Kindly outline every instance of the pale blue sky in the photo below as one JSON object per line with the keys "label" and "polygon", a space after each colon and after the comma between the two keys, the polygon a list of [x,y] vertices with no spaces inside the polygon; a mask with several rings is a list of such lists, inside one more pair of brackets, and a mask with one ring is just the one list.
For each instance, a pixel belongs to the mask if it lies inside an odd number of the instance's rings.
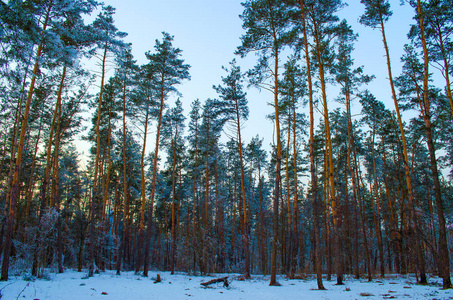
{"label": "pale blue sky", "polygon": [[[117,9],[114,17],[117,28],[128,33],[126,41],[132,43],[133,53],[139,64],[146,63],[144,52],[153,49],[156,39],[161,39],[161,32],[165,31],[175,36],[173,44],[183,50],[182,56],[191,67],[190,72],[192,79],[183,83],[178,89],[181,93],[186,115],[188,114],[192,100],[198,98],[202,101],[209,97],[213,98],[217,96],[211,85],[218,85],[225,73],[220,66],[226,65],[235,57],[234,52],[240,43],[240,36],[244,33],[239,16],[242,12],[241,1],[227,0],[168,0],[164,1],[148,0],[105,0],[105,4],[111,5]],[[362,26],[357,21],[364,9],[358,0],[354,0],[340,12],[340,18],[346,18],[348,22],[359,35],[359,39],[355,46],[354,57],[357,65],[364,65],[365,74],[375,74],[376,78],[368,87],[388,108],[393,109],[393,103],[387,78],[387,70],[380,31]],[[250,110],[250,116],[243,129],[245,143],[258,134],[265,139],[264,144],[267,149],[272,140],[272,124],[264,117],[274,109],[265,103],[272,101],[272,94],[266,91],[259,92],[253,88],[247,91]],[[407,40],[406,36],[412,21],[413,9],[407,5],[400,6],[400,0],[390,0],[394,14],[386,25],[394,75],[397,76],[401,70],[400,59],[403,47]],[[251,54],[244,60],[236,57],[243,71],[253,66],[256,58]],[[331,100],[337,97],[337,92],[331,89],[329,96],[329,109],[338,105]],[[356,103],[356,114],[360,108]],[[308,113],[306,108],[300,110]]]}

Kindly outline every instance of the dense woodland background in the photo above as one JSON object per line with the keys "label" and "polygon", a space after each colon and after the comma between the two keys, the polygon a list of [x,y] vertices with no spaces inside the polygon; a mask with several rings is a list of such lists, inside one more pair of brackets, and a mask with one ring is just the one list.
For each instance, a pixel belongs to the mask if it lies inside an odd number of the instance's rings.
{"label": "dense woodland background", "polygon": [[[244,0],[242,18],[244,32],[236,52],[237,58],[224,68],[224,75],[214,87],[219,97],[192,101],[191,110],[184,112],[177,88],[190,78],[190,66],[184,62],[184,51],[173,46],[173,36],[165,32],[146,55],[148,62],[138,66],[131,54],[132,45],[123,42],[126,34],[114,26],[115,9],[92,0],[0,0],[0,175],[0,246],[2,257],[1,280],[7,280],[10,273],[43,276],[48,268],[63,273],[65,268],[88,269],[88,275],[107,269],[132,270],[147,276],[149,268],[194,273],[239,272],[249,279],[251,274],[271,274],[271,285],[276,285],[276,274],[285,273],[291,278],[316,272],[320,290],[323,286],[321,275],[334,276],[340,285],[345,274],[372,279],[390,273],[416,272],[419,283],[427,283],[426,273],[440,274],[445,288],[451,287],[449,266],[453,235],[452,222],[453,104],[450,79],[453,55],[453,3],[449,0],[408,0],[415,14],[403,57],[390,57],[386,37],[386,22],[393,15],[387,0],[361,0],[364,13],[359,22],[382,32],[382,39],[374,41],[376,46],[385,48],[386,57],[369,57],[388,66],[389,85],[383,86],[394,101],[394,107],[387,107],[366,89],[374,77],[354,65],[354,43],[358,38],[346,21],[335,16],[345,3],[339,0]],[[263,103],[272,102],[274,113],[267,118],[274,124],[273,143],[269,148],[258,135],[244,144],[241,131],[249,116],[246,87],[262,89]],[[92,144],[87,167],[82,169],[76,136],[83,132],[86,140]],[[241,56],[256,56],[256,67],[241,71]],[[391,62],[402,59],[403,71],[392,74]],[[95,74],[84,67],[86,61],[98,64]],[[85,21],[93,12],[100,12],[91,23]],[[114,65],[115,74],[106,76],[106,69]],[[84,118],[92,121],[89,128],[84,128]],[[358,113],[351,113],[351,102],[355,104]]]}

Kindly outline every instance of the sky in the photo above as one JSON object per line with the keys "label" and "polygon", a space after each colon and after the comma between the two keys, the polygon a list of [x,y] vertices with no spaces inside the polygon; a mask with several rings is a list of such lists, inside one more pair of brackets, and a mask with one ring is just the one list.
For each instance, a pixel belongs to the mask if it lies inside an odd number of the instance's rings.
{"label": "sky", "polygon": [[[115,24],[119,30],[129,34],[124,41],[132,43],[132,52],[138,64],[146,64],[145,52],[153,49],[156,39],[161,39],[163,30],[174,36],[174,45],[182,50],[182,57],[191,67],[190,71],[191,79],[177,87],[182,96],[184,112],[188,117],[191,102],[198,98],[202,102],[209,98],[219,97],[211,86],[221,84],[221,77],[227,74],[221,67],[227,66],[232,59],[236,59],[244,72],[255,64],[257,58],[251,53],[244,60],[233,54],[241,42],[240,37],[246,32],[242,27],[242,21],[239,17],[243,10],[240,0],[164,0],[105,0],[104,4],[116,7]],[[357,66],[363,65],[365,74],[375,75],[376,79],[367,87],[377,98],[385,103],[387,108],[394,109],[390,89],[386,64],[380,31],[365,27],[357,22],[365,7],[357,0],[353,0],[339,12],[340,18],[345,18],[359,36],[353,55]],[[265,116],[273,112],[273,108],[266,104],[274,100],[271,93],[264,90],[260,92],[255,88],[246,89],[250,115],[242,130],[244,143],[248,143],[252,137],[258,135],[265,140],[263,144],[268,150],[273,138],[273,125]],[[400,6],[400,0],[389,0],[394,14],[386,25],[386,31],[392,62],[394,76],[400,75],[401,67],[400,59],[404,44],[407,43],[407,33],[412,22],[413,10],[409,5]],[[329,110],[340,105],[332,100],[338,96],[334,88],[329,93]],[[358,102],[353,107],[357,115],[361,110]],[[308,107],[299,109],[308,115]],[[109,75],[114,74],[112,69]]]}

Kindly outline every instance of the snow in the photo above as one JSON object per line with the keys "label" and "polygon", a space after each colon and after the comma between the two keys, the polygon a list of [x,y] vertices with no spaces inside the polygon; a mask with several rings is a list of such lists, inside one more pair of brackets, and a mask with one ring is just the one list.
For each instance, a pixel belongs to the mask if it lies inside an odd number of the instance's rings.
{"label": "snow", "polygon": [[[249,281],[241,281],[239,274],[217,274],[213,276],[192,276],[182,273],[172,275],[168,272],[151,272],[151,278],[146,278],[131,272],[123,272],[121,276],[115,275],[115,271],[107,271],[90,278],[86,277],[86,272],[79,273],[71,270],[67,270],[62,274],[49,273],[46,279],[34,279],[27,281],[21,276],[11,277],[9,281],[0,283],[1,300],[16,299],[47,300],[74,299],[101,299],[105,300],[118,299],[206,299],[210,300],[221,299],[383,299],[453,299],[453,290],[441,290],[441,279],[434,277],[429,279],[430,284],[426,286],[416,285],[414,276],[388,276],[384,279],[376,279],[369,283],[366,279],[357,280],[347,277],[344,285],[340,286],[335,285],[335,280],[329,281],[323,280],[326,291],[316,290],[316,280],[312,278],[305,280],[300,279],[289,280],[282,276],[277,279],[282,286],[269,286],[269,276],[254,275]],[[230,285],[227,289],[221,282],[203,288],[200,283],[221,276],[229,276]],[[154,283],[157,273],[161,274],[162,282]]]}

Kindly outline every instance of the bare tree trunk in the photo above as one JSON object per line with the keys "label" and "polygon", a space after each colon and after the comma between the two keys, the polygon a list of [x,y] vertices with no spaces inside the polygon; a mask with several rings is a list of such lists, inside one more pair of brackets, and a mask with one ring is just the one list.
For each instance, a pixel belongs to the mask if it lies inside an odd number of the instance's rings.
{"label": "bare tree trunk", "polygon": [[[360,180],[362,179],[360,170],[360,164],[355,148],[354,150],[354,161],[356,176],[358,179],[358,193],[357,193],[359,205],[359,209],[362,233],[363,237],[363,241],[365,249],[365,255],[368,278],[368,281],[372,281],[371,263],[369,247],[368,246],[368,241],[365,216],[364,209],[364,197],[361,192],[360,184]],[[363,179],[362,182],[362,186],[364,186],[363,183]]]}
{"label": "bare tree trunk", "polygon": [[[375,154],[375,124],[373,124],[372,151],[372,155],[374,175],[374,197],[376,205],[377,215],[375,212],[374,203],[373,206],[373,212],[375,227],[376,236],[378,244],[379,255],[380,265],[380,272],[381,278],[384,278],[385,272],[384,265],[385,267],[384,260],[384,254],[381,229],[380,214],[378,188],[378,183],[376,163]],[[370,190],[371,192],[371,187]]]}
{"label": "bare tree trunk", "polygon": [[311,191],[312,196],[312,200],[314,223],[313,227],[314,243],[314,263],[317,275],[317,283],[318,289],[323,290],[325,289],[322,281],[322,271],[320,243],[319,236],[319,214],[320,210],[317,195],[317,181],[315,165],[314,150],[314,111],[311,68],[309,55],[307,34],[306,29],[306,25],[305,4],[304,0],[300,0],[301,14],[303,29],[305,57],[306,59],[307,75],[309,94],[310,127],[310,144],[309,148],[310,156]]}
{"label": "bare tree trunk", "polygon": [[288,239],[286,239],[285,231],[283,231],[282,236],[282,242],[288,241],[288,245],[284,244],[286,247],[287,251],[283,251],[283,254],[286,254],[286,258],[283,265],[285,267],[285,271],[287,275],[290,279],[294,279],[290,272],[292,260],[292,232],[291,199],[290,195],[289,172],[289,154],[291,138],[291,114],[292,113],[288,112],[288,120],[287,139],[286,144],[285,167],[285,174],[286,194],[286,198],[287,204],[286,202],[288,225]]}
{"label": "bare tree trunk", "polygon": [[[127,86],[126,81],[127,83],[126,77],[123,83],[123,134],[122,149],[123,171],[123,194],[124,204],[127,209],[128,205],[128,188],[127,179],[128,181],[127,173],[126,150],[126,92]],[[116,274],[119,275],[121,274],[122,252],[124,248],[125,233],[124,224],[121,230],[120,239],[120,245],[118,249],[116,269],[117,270]],[[123,223],[126,223],[127,217],[128,212],[123,214]]]}
{"label": "bare tree trunk", "polygon": [[243,237],[245,260],[245,270],[244,279],[251,279],[250,272],[250,241],[248,225],[247,209],[247,205],[245,189],[245,179],[243,157],[242,143],[240,126],[241,126],[240,122],[240,118],[239,105],[237,99],[235,100],[236,122],[238,138],[238,144],[240,161],[241,179],[242,204],[243,208],[243,234],[242,232]]}
{"label": "bare tree trunk", "polygon": [[205,200],[204,205],[203,224],[202,237],[203,249],[202,256],[203,268],[205,272],[209,272],[208,267],[208,256],[209,246],[207,240],[208,239],[209,223],[208,215],[209,213],[209,202],[210,198],[209,187],[209,155],[210,133],[210,121],[208,118],[207,123],[207,130],[206,149],[206,153],[205,158],[206,162],[205,167]]}
{"label": "bare tree trunk", "polygon": [[414,238],[414,242],[416,250],[418,262],[418,267],[420,274],[420,284],[427,284],[425,265],[425,261],[422,248],[421,241],[419,234],[419,227],[418,218],[416,214],[415,203],[413,192],[412,181],[408,158],[407,151],[407,146],[406,139],[401,116],[398,104],[392,76],[389,52],[386,39],[383,20],[382,15],[380,15],[380,21],[381,31],[383,39],[384,47],[386,54],[387,64],[390,84],[399,126],[403,149],[403,162],[405,170],[406,185],[408,190],[409,206],[412,215],[411,226],[415,234]]}
{"label": "bare tree trunk", "polygon": [[171,255],[170,264],[171,262],[170,268],[171,274],[174,274],[176,255],[176,202],[175,204],[176,198],[176,148],[177,142],[178,128],[176,128],[174,139],[172,140],[173,148],[172,175],[172,200],[171,223]]}
{"label": "bare tree trunk", "polygon": [[[275,118],[276,138],[277,142],[276,165],[276,170],[274,191],[273,200],[273,229],[272,250],[271,273],[270,286],[274,286],[278,284],[276,280],[277,268],[277,251],[278,229],[278,217],[280,192],[281,170],[281,152],[282,152],[280,132],[279,112],[278,95],[278,49],[273,48],[275,61],[274,66],[274,100]],[[274,40],[276,40],[276,34],[274,31]]]}
{"label": "bare tree trunk", "polygon": [[144,257],[144,268],[143,275],[148,278],[149,258],[149,251],[151,239],[152,227],[153,213],[155,193],[157,177],[157,169],[158,155],[159,147],[160,133],[162,122],[162,118],[164,106],[164,101],[165,97],[164,90],[164,74],[162,74],[162,82],[160,100],[160,106],[156,136],[156,140],[154,156],[153,165],[153,171],[152,180],[151,193],[149,211],[148,221],[146,233],[146,237]]}
{"label": "bare tree trunk", "polygon": [[34,151],[31,169],[30,174],[31,174],[28,186],[27,194],[26,198],[25,219],[28,219],[30,212],[31,203],[33,199],[35,187],[35,182],[36,176],[34,175],[36,166],[37,156],[39,148],[39,144],[42,131],[43,123],[43,117],[42,115],[44,111],[44,103],[43,105],[42,111],[41,113],[39,129]]}
{"label": "bare tree trunk", "polygon": [[63,243],[61,230],[62,222],[62,218],[60,210],[59,183],[59,155],[61,135],[60,136],[61,126],[61,122],[62,110],[61,99],[63,84],[66,74],[66,66],[64,66],[63,71],[62,78],[58,95],[57,104],[58,108],[57,125],[55,133],[55,139],[53,171],[52,189],[50,205],[52,208],[55,204],[57,209],[58,214],[57,227],[57,250],[58,272],[63,274]]}
{"label": "bare tree trunk", "polygon": [[[429,81],[429,60],[426,42],[424,25],[423,14],[420,0],[417,0],[417,7],[419,20],[419,24],[424,56],[424,69],[423,92],[423,97],[422,114],[424,118],[428,149],[430,158],[431,170],[433,175],[435,198],[438,215],[439,225],[439,244],[438,248],[439,250],[440,274],[443,279],[443,288],[446,289],[453,288],[450,277],[450,264],[449,253],[446,234],[446,223],[444,215],[444,210],[442,200],[441,190],[434,144],[432,135],[430,111],[429,92],[428,79]],[[449,84],[448,69],[447,70],[447,95],[449,91],[450,104],[452,104],[451,92]],[[421,283],[426,283],[426,278],[422,279],[425,274],[421,273]]]}
{"label": "bare tree trunk", "polygon": [[96,153],[94,169],[93,186],[91,205],[90,228],[89,258],[89,267],[88,276],[91,277],[94,275],[94,270],[95,246],[94,244],[96,240],[95,233],[95,227],[96,203],[99,199],[98,182],[99,178],[98,178],[100,154],[100,124],[101,116],[102,100],[104,88],[105,73],[107,53],[108,47],[108,42],[105,46],[102,62],[101,82],[99,98],[98,105],[98,113],[96,125]]}
{"label": "bare tree trunk", "polygon": [[323,104],[324,108],[324,122],[327,141],[326,147],[327,151],[328,171],[328,175],[330,187],[330,202],[332,213],[335,257],[335,267],[337,278],[337,285],[342,285],[343,283],[342,265],[340,255],[341,257],[341,247],[339,237],[339,220],[340,218],[337,206],[338,206],[335,190],[336,189],[335,184],[333,160],[333,150],[332,146],[328,111],[324,69],[324,63],[321,56],[321,43],[316,24],[314,25],[314,35],[316,46],[316,55],[318,63]]}
{"label": "bare tree trunk", "polygon": [[258,176],[259,180],[258,184],[260,207],[259,240],[260,256],[261,266],[261,270],[263,274],[267,274],[267,265],[266,246],[265,248],[266,243],[265,226],[263,203],[264,201],[262,193],[262,186],[261,169],[262,168],[258,167]]}
{"label": "bare tree trunk", "polygon": [[[299,242],[298,217],[299,212],[298,205],[298,178],[297,159],[296,136],[296,106],[294,97],[292,102],[293,122],[293,126],[292,130],[293,136],[293,161],[294,183],[294,188],[293,211],[293,226],[292,230],[293,234],[292,243],[292,260],[290,273],[293,278],[296,271],[296,266],[297,258],[296,258],[299,253],[299,249],[304,249],[299,247]],[[303,255],[301,255],[301,256],[303,260]]]}
{"label": "bare tree trunk", "polygon": [[146,108],[145,124],[144,131],[143,146],[141,158],[141,196],[140,223],[139,234],[138,238],[137,255],[135,272],[137,275],[140,271],[140,268],[142,264],[142,251],[144,235],[144,230],[145,208],[146,201],[145,192],[146,182],[144,164],[146,149],[147,134],[148,130],[149,114],[149,108]]}

